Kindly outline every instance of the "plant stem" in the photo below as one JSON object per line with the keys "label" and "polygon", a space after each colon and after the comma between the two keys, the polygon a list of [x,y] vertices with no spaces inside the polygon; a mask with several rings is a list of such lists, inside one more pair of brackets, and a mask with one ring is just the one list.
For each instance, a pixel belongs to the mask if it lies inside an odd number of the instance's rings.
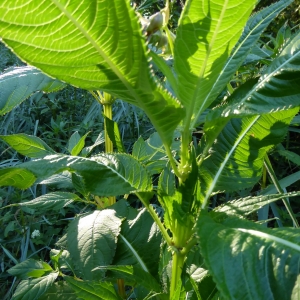
{"label": "plant stem", "polygon": [[120,296],[122,299],[126,299],[127,298],[125,288],[124,280],[122,279],[117,279],[118,292]]}
{"label": "plant stem", "polygon": [[170,299],[173,299],[176,291],[176,287],[181,283],[181,276],[184,263],[185,259],[185,255],[180,251],[174,251],[173,255],[172,266],[171,284],[170,289]]}

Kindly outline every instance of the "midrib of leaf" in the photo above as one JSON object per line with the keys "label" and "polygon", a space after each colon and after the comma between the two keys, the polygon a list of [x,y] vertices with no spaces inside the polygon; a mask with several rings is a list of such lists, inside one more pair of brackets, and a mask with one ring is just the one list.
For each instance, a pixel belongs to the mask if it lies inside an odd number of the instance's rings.
{"label": "midrib of leaf", "polygon": [[[224,66],[223,71],[227,69],[230,64],[238,51],[242,48],[244,44],[256,29],[261,26],[261,25],[269,15],[271,15],[275,12],[270,12],[268,16],[267,16],[259,22],[258,22],[246,36],[243,40],[238,46],[232,54],[227,61]],[[210,91],[204,99],[202,104],[206,103],[212,92],[215,88],[223,74],[223,72],[220,72]],[[204,105],[202,105],[197,113],[197,114],[193,122],[192,123],[191,127],[194,127],[195,122],[196,122],[199,117],[199,115],[203,106]]]}
{"label": "midrib of leaf", "polygon": [[[199,76],[196,83],[196,87],[192,100],[192,104],[189,108],[189,110],[187,114],[187,120],[192,120],[192,117],[194,110],[195,105],[197,101],[197,97],[199,89],[201,89],[200,83],[203,78],[207,65],[208,60],[213,47],[217,36],[219,32],[219,29],[223,20],[224,15],[228,5],[229,0],[225,0],[224,5],[223,4],[221,14],[219,19],[211,41],[208,46],[208,50],[205,58],[200,71]],[[205,103],[205,101],[203,101],[197,113],[197,117],[202,109]],[[190,122],[187,122],[186,129],[190,129]],[[197,120],[196,116],[195,120]]]}
{"label": "midrib of leaf", "polygon": [[235,230],[251,234],[252,235],[262,238],[265,238],[289,247],[299,252],[300,252],[300,246],[296,244],[283,239],[270,234],[254,230],[250,229],[240,228],[235,229]]}
{"label": "midrib of leaf", "polygon": [[97,44],[95,41],[89,34],[81,25],[72,15],[72,14],[68,12],[63,5],[62,5],[56,0],[51,0],[61,11],[66,16],[67,16],[72,23],[76,26],[85,37],[93,46],[110,67],[130,92],[133,97],[138,101],[136,102],[140,102],[140,98],[138,95],[129,83],[116,66],[109,58],[101,49]]}
{"label": "midrib of leaf", "polygon": [[229,152],[225,157],[217,172],[214,176],[214,178],[212,182],[209,187],[208,191],[206,191],[204,200],[202,204],[202,209],[205,209],[207,202],[214,188],[228,161],[235,150],[245,136],[251,128],[257,121],[260,117],[261,116],[256,116],[252,122],[245,128],[243,132],[239,137]]}
{"label": "midrib of leaf", "polygon": [[148,274],[149,272],[149,271],[147,267],[144,263],[142,259],[136,251],[131,245],[127,239],[120,233],[119,235],[128,247],[132,253],[139,263],[143,270],[147,272]]}
{"label": "midrib of leaf", "polygon": [[[280,70],[292,60],[300,54],[300,53],[298,50],[295,55],[292,56],[283,63],[281,64],[274,70],[270,73],[266,75],[262,75],[264,76],[262,80],[256,85],[254,85],[252,89],[244,96],[240,102],[245,101],[245,99],[250,101],[252,95],[259,91],[259,89],[264,87],[264,85],[268,83],[273,76],[276,76],[276,73],[281,73]],[[230,111],[229,109],[225,114],[221,113],[223,117],[227,117]],[[274,111],[274,109],[270,111]]]}

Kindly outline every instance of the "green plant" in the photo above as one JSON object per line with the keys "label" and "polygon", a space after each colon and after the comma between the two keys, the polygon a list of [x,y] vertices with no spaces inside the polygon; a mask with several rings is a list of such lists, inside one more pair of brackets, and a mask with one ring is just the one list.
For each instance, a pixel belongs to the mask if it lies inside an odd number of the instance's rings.
{"label": "green plant", "polygon": [[[283,195],[279,186],[277,194],[245,197],[225,204],[212,210],[209,206],[210,197],[221,191],[236,191],[254,186],[260,179],[265,164],[275,185],[277,183],[265,153],[284,138],[289,124],[298,112],[299,99],[299,32],[292,36],[261,74],[248,80],[224,98],[219,97],[267,26],[278,13],[294,1],[280,1],[249,18],[257,0],[191,0],[186,2],[175,36],[168,30],[169,0],[161,12],[164,17],[161,29],[166,35],[172,66],[154,51],[148,52],[138,19],[127,0],[107,1],[73,0],[69,4],[56,0],[50,1],[20,0],[14,3],[4,0],[0,5],[0,36],[22,59],[53,77],[87,90],[104,92],[135,105],[145,111],[157,131],[146,143],[141,137],[135,142],[131,155],[123,153],[103,153],[87,158],[79,155],[84,145],[82,138],[75,139],[69,150],[72,155],[58,154],[39,138],[25,135],[1,136],[3,140],[20,153],[34,159],[19,165],[0,169],[0,185],[26,189],[38,179],[43,179],[63,171],[68,171],[77,194],[51,193],[22,205],[42,210],[77,202],[97,205],[98,209],[78,217],[71,222],[65,234],[57,244],[60,250],[51,250],[51,264],[30,259],[9,269],[9,273],[22,279],[12,299],[49,299],[55,293],[59,298],[67,294],[70,299],[117,299],[128,297],[139,299],[296,299],[299,294],[299,271],[300,245],[298,228],[268,228],[249,220],[249,216],[265,205],[284,198],[300,196],[298,192]],[[127,205],[128,194],[137,196],[145,207],[138,211]],[[165,76],[166,82],[158,81],[151,73],[150,58]],[[193,143],[193,131],[200,125],[204,133],[198,144]],[[106,197],[120,197],[118,202],[102,210]],[[119,295],[112,284],[121,277],[130,288],[119,287]],[[157,199],[164,210],[163,219],[153,201]],[[292,211],[287,211],[297,227],[297,221]],[[4,100],[4,107],[10,106],[9,100]],[[160,174],[158,179],[151,176],[155,174]]]}

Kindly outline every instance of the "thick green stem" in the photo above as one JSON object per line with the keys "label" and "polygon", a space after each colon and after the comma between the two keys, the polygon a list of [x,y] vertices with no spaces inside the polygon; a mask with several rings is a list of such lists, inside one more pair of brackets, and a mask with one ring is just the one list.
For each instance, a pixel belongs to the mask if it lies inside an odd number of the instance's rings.
{"label": "thick green stem", "polygon": [[170,299],[173,299],[176,291],[176,288],[178,288],[178,285],[181,285],[181,276],[184,263],[186,255],[182,254],[180,251],[176,251],[176,249],[173,254],[172,267],[171,281],[170,292]]}

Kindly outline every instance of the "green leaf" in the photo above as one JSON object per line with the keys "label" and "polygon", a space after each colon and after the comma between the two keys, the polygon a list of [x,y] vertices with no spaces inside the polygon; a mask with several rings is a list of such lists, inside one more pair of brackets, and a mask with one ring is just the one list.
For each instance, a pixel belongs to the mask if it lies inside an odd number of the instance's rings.
{"label": "green leaf", "polygon": [[191,0],[187,1],[177,29],[177,36],[175,40],[174,57],[174,64],[176,72],[178,76],[178,98],[187,110],[185,123],[189,124],[197,120],[199,115],[208,107],[213,99],[208,100],[206,97],[209,93],[223,68],[225,63],[229,56],[231,51],[238,39],[249,16],[257,1],[255,0],[228,0],[204,1]]}
{"label": "green leaf", "polygon": [[220,107],[212,111],[207,117],[208,120],[218,119],[220,117],[233,117],[238,115],[240,117],[250,115],[260,114],[284,110],[299,106],[300,104],[300,33],[298,33],[283,49],[278,57],[275,58],[259,79],[258,82],[253,85],[247,84],[236,90],[228,100],[229,104]]}
{"label": "green leaf", "polygon": [[19,134],[10,135],[6,136],[0,135],[0,139],[1,139],[7,143],[15,150],[21,154],[32,158],[40,158],[46,156],[46,155],[55,154],[55,151],[48,146],[44,141],[37,137],[21,133]]}
{"label": "green leaf", "polygon": [[117,238],[119,234],[121,225],[121,219],[115,216],[115,211],[110,209],[106,209],[101,211],[97,210],[84,216],[77,218],[71,222],[68,228],[66,237],[67,249],[69,251],[74,264],[80,275],[85,280],[98,280],[103,278],[104,274],[104,270],[97,270],[93,272],[91,270],[97,267],[110,265],[114,257],[117,244]]}
{"label": "green leaf", "polygon": [[113,271],[118,274],[117,278],[121,278],[129,281],[130,282],[134,282],[133,286],[137,285],[142,286],[150,291],[157,292],[155,293],[160,293],[161,291],[161,286],[153,276],[139,267],[134,266],[130,266],[110,265],[112,266],[102,267],[105,269]]}
{"label": "green leaf", "polygon": [[208,92],[203,102],[212,103],[222,91],[231,78],[231,77],[246,59],[247,55],[255,44],[263,32],[270,23],[276,16],[282,10],[291,3],[294,2],[291,0],[285,1],[279,1],[263,9],[257,13],[253,14],[249,19],[246,25],[240,38],[234,48],[231,54],[223,68],[222,72],[219,73],[212,87]]}
{"label": "green leaf", "polygon": [[104,115],[105,127],[108,134],[109,138],[112,142],[114,146],[120,153],[124,153],[126,152],[124,148],[117,123],[108,118]]}
{"label": "green leaf", "polygon": [[0,115],[4,115],[20,104],[30,96],[37,91],[52,92],[59,90],[65,87],[65,84],[57,80],[51,78],[44,74],[40,71],[34,68],[29,66],[22,67],[10,68],[0,75],[0,88],[1,92],[0,103]]}
{"label": "green leaf", "polygon": [[12,186],[17,188],[24,189],[28,188],[35,182],[36,178],[32,172],[28,171],[29,170],[14,168],[16,169],[10,168],[6,168],[8,169],[0,169],[0,186]]}
{"label": "green leaf", "polygon": [[45,262],[32,259],[28,259],[10,268],[7,272],[10,274],[14,276],[21,276],[21,278],[36,277],[40,277],[46,274],[47,273],[54,271],[53,270],[50,265],[49,265]]}
{"label": "green leaf", "polygon": [[[151,175],[160,173],[165,166],[168,160],[167,155],[165,150],[161,139],[158,133],[154,133],[145,141],[140,137],[135,143],[133,147],[132,155],[141,162],[145,165],[148,171]],[[180,142],[177,138],[179,133],[175,133],[171,147],[171,149],[175,151],[179,151]]]}
{"label": "green leaf", "polygon": [[[72,172],[76,172],[84,178],[88,189],[92,193],[104,196],[111,196],[129,193],[136,190],[145,191],[150,191],[152,188],[151,180],[145,168],[139,162],[129,155],[125,154],[116,154],[112,155],[106,154],[100,154],[89,159],[80,157],[63,155],[49,155],[43,158],[21,164],[16,167],[8,168],[0,171],[0,186],[9,185],[21,188],[27,188],[34,182],[33,178],[37,177],[42,179],[65,170]],[[24,176],[26,180],[21,180],[20,176]]]}
{"label": "green leaf", "polygon": [[144,209],[138,212],[130,207],[127,216],[121,216],[127,219],[122,223],[121,232],[118,238],[117,248],[115,257],[113,261],[113,265],[131,265],[136,266],[156,277],[158,269],[158,265],[157,263],[159,259],[161,238],[161,235],[158,228],[150,215],[146,209]]}
{"label": "green leaf", "polygon": [[34,200],[22,202],[17,204],[18,206],[32,208],[30,209],[35,209],[38,211],[35,213],[43,214],[48,211],[51,210],[60,210],[60,209],[69,205],[75,201],[81,201],[81,199],[75,194],[67,192],[52,192],[54,193],[49,193],[36,198]]}
{"label": "green leaf", "polygon": [[[240,119],[231,119],[224,128],[221,133],[215,140],[214,144],[209,150],[209,154],[199,168],[199,173],[202,187],[201,192],[204,200],[203,205],[204,207],[212,193],[224,190],[229,191],[242,189],[253,186],[258,181],[261,176],[265,153],[273,146],[280,142],[286,134],[287,126],[294,116],[298,111],[298,109],[292,109],[287,111],[279,112],[267,115],[257,116]],[[212,136],[219,130],[212,126]],[[207,139],[210,140],[209,133]]]}
{"label": "green leaf", "polygon": [[[127,0],[109,0],[90,2],[90,0],[72,0],[72,3],[62,3],[58,1],[46,2],[21,0],[18,4],[7,2],[1,3],[0,10],[0,23],[2,40],[18,54],[22,59],[53,77],[87,90],[101,90],[109,93],[113,96],[138,106],[146,112],[166,145],[171,142],[173,132],[182,118],[184,113],[179,103],[166,92],[156,85],[150,73],[149,64],[146,55],[146,45],[140,29],[140,25],[134,11]],[[168,116],[172,114],[172,120]]]}
{"label": "green leaf", "polygon": [[47,290],[45,294],[44,294],[38,299],[41,300],[78,300],[76,294],[73,289],[69,286],[67,282],[63,281],[59,281],[57,282],[56,282]]}
{"label": "green leaf", "polygon": [[197,230],[201,252],[205,259],[206,264],[213,276],[219,290],[224,298],[233,299],[298,299],[291,295],[299,293],[299,271],[300,249],[300,235],[299,229],[290,228],[274,229],[268,229],[252,222],[234,217],[227,218],[222,214],[215,214],[215,222],[208,214],[204,213],[199,218],[197,224]]}
{"label": "green leaf", "polygon": [[68,145],[68,149],[69,153],[73,156],[75,156],[79,154],[83,148],[85,143],[85,140],[89,132],[87,133],[82,137],[81,138],[79,134],[77,130],[76,133],[75,131],[71,137],[70,137]]}
{"label": "green leaf", "polygon": [[95,281],[97,282],[89,281],[82,281],[76,280],[71,277],[65,275],[65,279],[70,287],[74,290],[78,298],[76,299],[93,300],[121,300],[121,299],[117,294],[112,284],[108,282],[103,282]]}
{"label": "green leaf", "polygon": [[297,154],[291,151],[287,150],[279,150],[278,153],[283,156],[287,158],[290,161],[299,166],[300,164],[300,156]]}
{"label": "green leaf", "polygon": [[300,192],[290,192],[292,193],[278,194],[274,194],[270,195],[253,197],[251,196],[235,200],[229,201],[222,205],[215,208],[214,211],[219,212],[223,212],[227,214],[232,215],[246,216],[256,211],[266,205],[276,201],[284,198],[295,197],[300,195]]}
{"label": "green leaf", "polygon": [[83,148],[82,152],[82,156],[87,157],[91,152],[94,148],[104,143],[105,141],[104,135],[104,131],[101,131],[93,145]]}
{"label": "green leaf", "polygon": [[53,272],[45,276],[41,277],[32,279],[24,280],[21,281],[11,299],[14,300],[37,300],[49,289],[56,279],[59,273]]}

